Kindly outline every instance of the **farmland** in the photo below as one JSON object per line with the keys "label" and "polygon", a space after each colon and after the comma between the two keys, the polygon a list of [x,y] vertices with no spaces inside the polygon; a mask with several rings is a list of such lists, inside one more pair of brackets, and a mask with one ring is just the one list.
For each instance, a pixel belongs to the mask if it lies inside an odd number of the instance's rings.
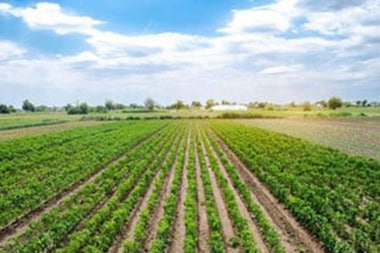
{"label": "farmland", "polygon": [[358,157],[352,157],[344,153],[281,134],[225,120],[139,120],[75,127],[42,135],[20,137],[0,144],[0,252],[240,252],[380,252],[380,162]]}
{"label": "farmland", "polygon": [[282,133],[307,140],[312,142],[332,148],[354,155],[363,156],[375,159],[380,160],[380,121],[378,117],[374,118],[362,119],[357,118],[349,119],[305,119],[299,118],[265,119],[241,120],[242,123]]}

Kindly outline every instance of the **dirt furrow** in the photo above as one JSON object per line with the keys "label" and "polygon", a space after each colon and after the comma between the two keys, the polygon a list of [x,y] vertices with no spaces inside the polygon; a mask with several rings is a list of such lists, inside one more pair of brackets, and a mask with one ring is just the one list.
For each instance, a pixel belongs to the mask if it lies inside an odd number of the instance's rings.
{"label": "dirt furrow", "polygon": [[169,195],[170,194],[170,190],[174,179],[174,172],[178,161],[178,157],[177,156],[173,164],[170,169],[169,174],[165,183],[159,199],[158,201],[158,205],[153,215],[152,216],[150,224],[148,230],[147,228],[148,234],[143,244],[143,249],[145,249],[145,251],[149,251],[151,247],[157,233],[159,222],[163,216],[164,212],[164,207],[165,201]]}
{"label": "dirt furrow", "polygon": [[255,198],[262,207],[269,220],[273,222],[277,228],[286,249],[290,252],[305,252],[320,253],[324,252],[323,245],[304,228],[280,202],[273,196],[269,190],[240,160],[218,136],[213,132],[214,135],[230,163],[236,167],[241,177],[250,187]]}
{"label": "dirt furrow", "polygon": [[[149,199],[154,189],[154,183],[159,176],[162,171],[159,173],[157,173],[149,186],[142,199],[136,206],[127,222],[124,227],[121,233],[115,240],[115,241],[108,251],[110,253],[117,253],[115,252],[123,253],[123,246],[122,244],[124,240],[132,240],[134,236],[133,233],[138,221],[138,219],[142,211],[147,207]],[[166,162],[169,156],[169,151],[165,157],[162,163],[163,164]],[[176,163],[175,161],[170,169],[168,175],[175,167]],[[163,188],[163,190],[168,182],[169,177],[167,177]],[[178,155],[178,151],[177,149],[174,161],[177,160]],[[180,143],[177,137],[176,143]]]}
{"label": "dirt furrow", "polygon": [[187,169],[189,157],[190,139],[190,133],[187,138],[187,142],[186,147],[184,161],[181,178],[181,183],[179,195],[179,199],[177,205],[176,218],[172,228],[173,228],[172,232],[173,231],[171,239],[171,244],[169,248],[168,252],[171,253],[183,252],[184,244],[184,239],[186,234],[186,230],[184,221],[185,213],[185,204],[186,194],[188,186],[187,173]]}
{"label": "dirt furrow", "polygon": [[234,186],[223,164],[222,163],[220,158],[213,148],[210,143],[206,139],[206,145],[209,145],[211,151],[213,156],[217,159],[218,166],[223,175],[223,176],[227,181],[229,186],[233,193],[240,212],[242,216],[246,219],[249,225],[249,228],[254,238],[257,247],[262,253],[266,253],[270,252],[270,251],[264,241],[258,225],[254,222],[246,206]]}
{"label": "dirt furrow", "polygon": [[196,174],[197,186],[197,190],[198,218],[198,228],[199,232],[198,241],[198,248],[199,252],[209,252],[208,244],[209,232],[209,227],[208,223],[207,212],[205,204],[206,200],[204,190],[203,183],[201,177],[201,173],[199,159],[196,146],[195,147],[195,164]]}
{"label": "dirt furrow", "polygon": [[203,141],[201,141],[202,152],[203,152],[205,159],[206,165],[209,175],[211,183],[211,185],[213,189],[213,197],[214,197],[218,212],[221,222],[223,233],[223,235],[225,246],[228,252],[236,253],[240,251],[237,247],[236,249],[229,247],[229,240],[234,237],[236,236],[233,227],[232,222],[229,217],[228,214],[227,208],[222,195],[221,191],[218,186],[216,178],[211,168],[210,162],[206,152],[205,147]]}
{"label": "dirt furrow", "polygon": [[40,217],[62,203],[69,198],[84,188],[88,184],[96,180],[103,172],[106,168],[112,165],[117,163],[126,157],[127,153],[142,146],[145,142],[151,138],[158,132],[163,129],[167,125],[155,131],[144,138],[138,143],[131,147],[128,152],[123,152],[110,161],[104,164],[95,170],[86,178],[78,181],[73,184],[68,188],[62,191],[49,200],[44,203],[36,208],[30,211],[0,230],[0,246],[10,239],[20,234],[27,229],[32,222],[37,220]]}
{"label": "dirt furrow", "polygon": [[154,187],[154,183],[155,181],[159,176],[162,171],[158,173],[157,173],[154,178],[152,182],[149,186],[142,199],[136,206],[136,207],[132,212],[130,217],[124,227],[123,230],[120,235],[116,238],[114,243],[110,248],[108,251],[110,253],[123,252],[123,248],[122,243],[124,239],[128,238],[132,238],[133,234],[133,228],[135,227],[139,217],[142,211],[146,206],[148,202],[149,198],[153,191]]}

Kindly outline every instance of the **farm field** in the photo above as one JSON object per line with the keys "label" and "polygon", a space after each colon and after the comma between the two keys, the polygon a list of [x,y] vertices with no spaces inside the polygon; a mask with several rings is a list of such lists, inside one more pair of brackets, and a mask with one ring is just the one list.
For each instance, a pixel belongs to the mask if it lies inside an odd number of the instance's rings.
{"label": "farm field", "polygon": [[38,126],[18,128],[3,130],[0,131],[0,142],[12,140],[20,138],[52,133],[64,131],[75,128],[81,127],[85,127],[108,123],[110,123],[106,121],[71,121],[67,122],[63,122],[58,124],[50,124]]}
{"label": "farm field", "polygon": [[380,160],[380,122],[379,118],[373,118],[361,119],[357,118],[347,119],[311,119],[289,118],[284,118],[280,119],[259,119],[239,120],[242,124],[250,125],[282,133],[307,140],[312,142],[332,148],[337,149],[352,155],[364,156],[375,159]]}
{"label": "farm field", "polygon": [[0,143],[0,252],[269,252],[380,252],[380,162],[353,156],[281,134],[227,120],[139,120],[104,124],[82,127],[36,136],[24,137]]}

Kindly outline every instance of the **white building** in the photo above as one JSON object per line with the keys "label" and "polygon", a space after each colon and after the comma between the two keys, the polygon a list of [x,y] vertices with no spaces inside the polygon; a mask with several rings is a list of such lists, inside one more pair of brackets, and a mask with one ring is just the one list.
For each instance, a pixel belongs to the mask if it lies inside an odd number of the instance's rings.
{"label": "white building", "polygon": [[210,110],[215,111],[237,111],[248,110],[247,106],[243,105],[216,105],[210,108],[212,109]]}

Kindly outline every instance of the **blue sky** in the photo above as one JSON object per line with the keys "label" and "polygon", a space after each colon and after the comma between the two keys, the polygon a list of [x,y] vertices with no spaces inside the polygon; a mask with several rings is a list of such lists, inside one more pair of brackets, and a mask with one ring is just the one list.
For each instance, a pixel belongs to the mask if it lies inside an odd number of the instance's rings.
{"label": "blue sky", "polygon": [[62,1],[0,1],[0,103],[19,105],[26,97],[37,104],[62,105],[82,100],[98,105],[108,98],[122,103],[141,102],[149,95],[162,104],[168,104],[177,99],[204,101],[208,98],[233,100],[238,102],[259,101],[287,102],[324,99],[334,95],[350,100],[363,99],[380,100],[380,0],[342,0],[319,1],[317,6],[313,0],[282,0],[270,1],[228,0],[139,0],[89,1],[66,0]]}

